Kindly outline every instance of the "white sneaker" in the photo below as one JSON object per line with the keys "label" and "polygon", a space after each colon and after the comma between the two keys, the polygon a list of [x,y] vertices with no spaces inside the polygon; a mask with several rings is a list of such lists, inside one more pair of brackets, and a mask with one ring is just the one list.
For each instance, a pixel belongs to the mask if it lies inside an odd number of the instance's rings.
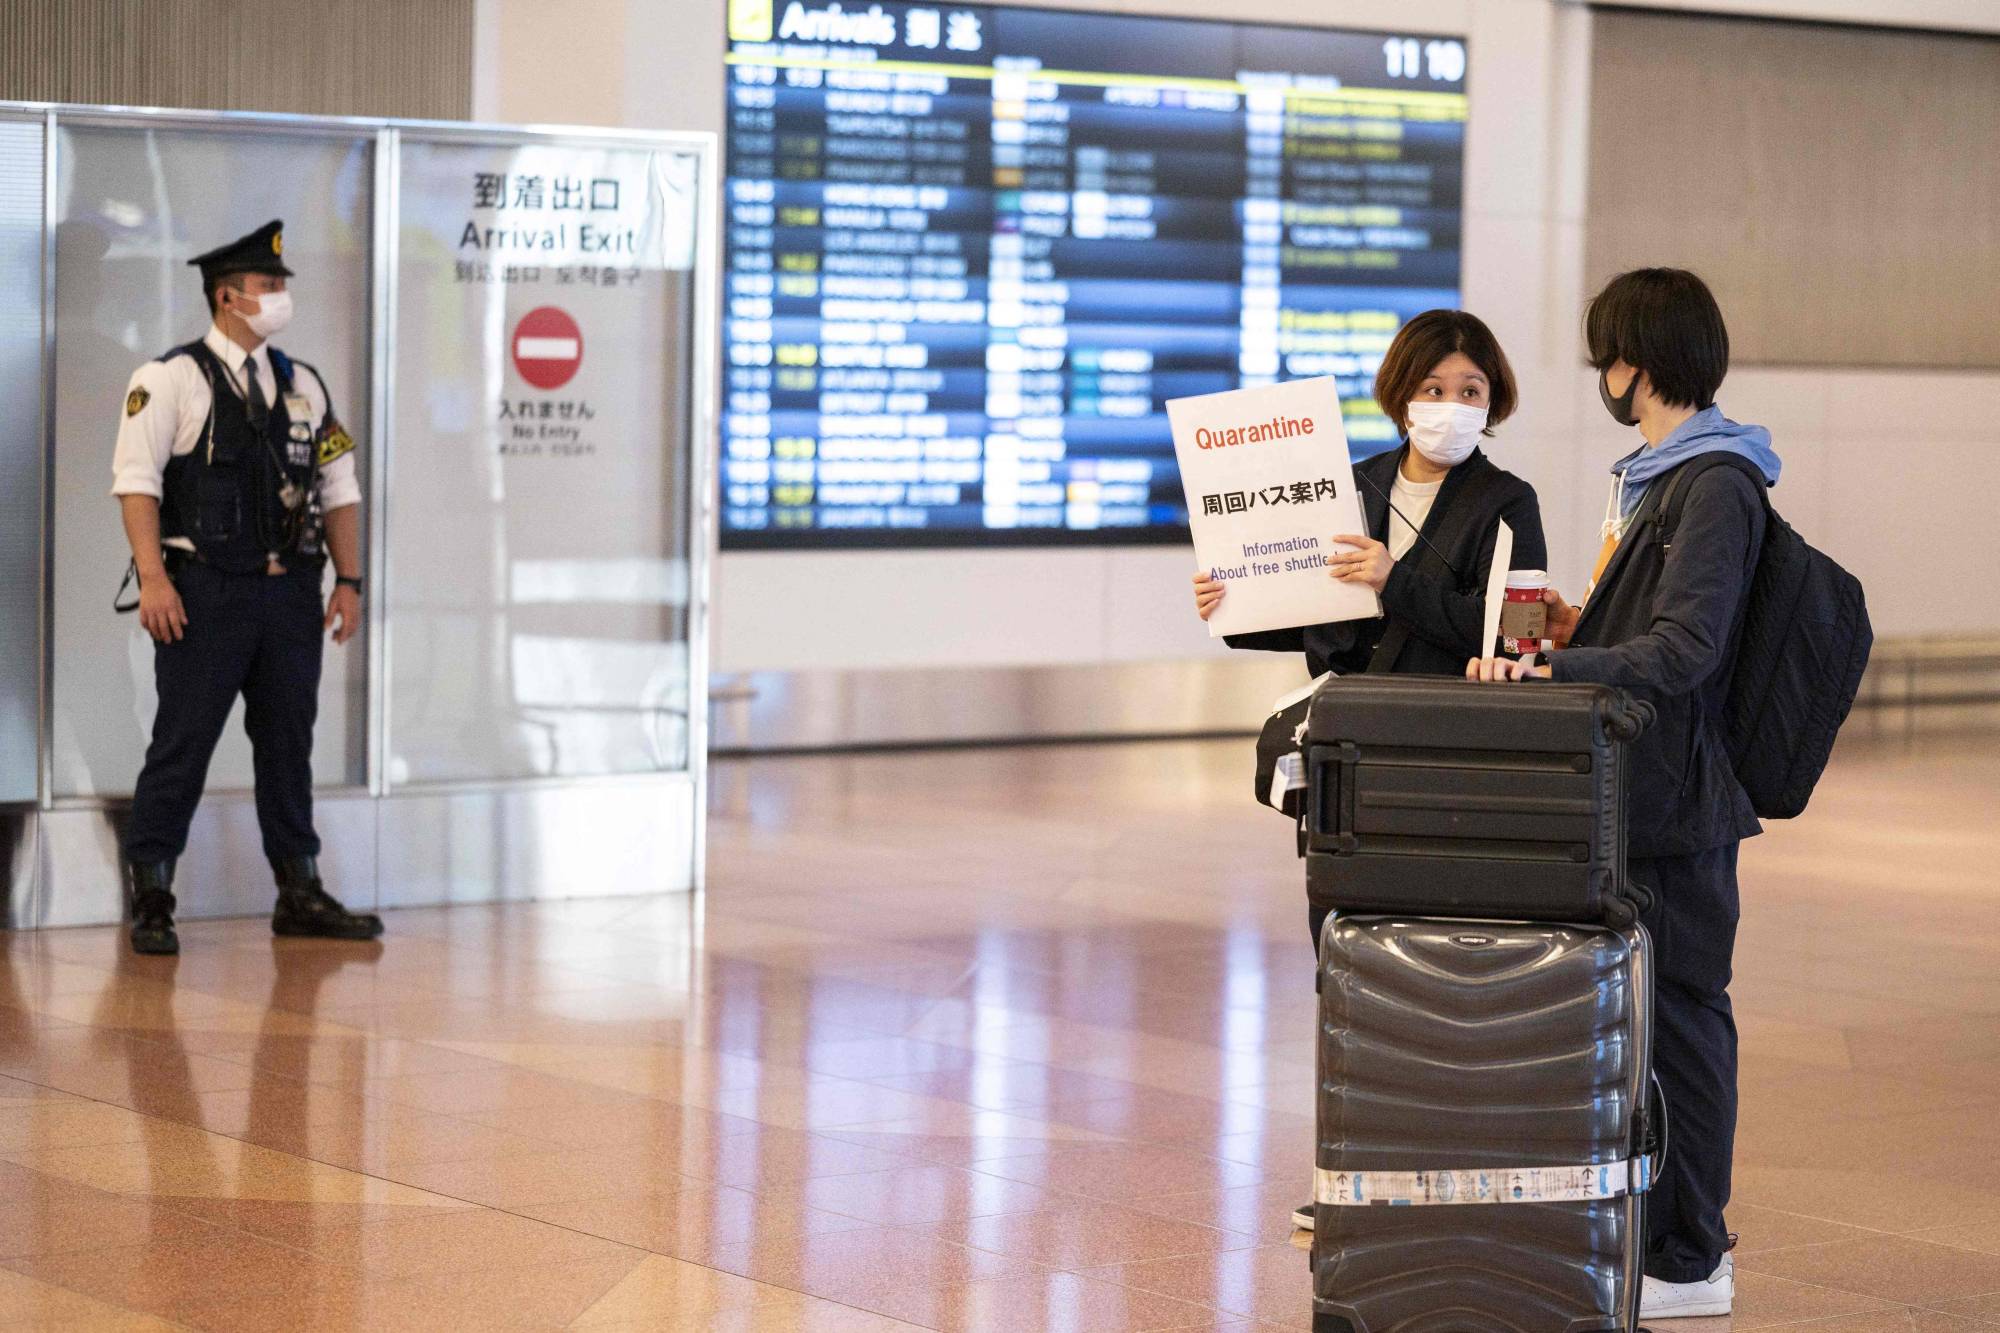
{"label": "white sneaker", "polygon": [[1311,1200],[1295,1209],[1292,1216],[1295,1230],[1314,1231],[1315,1221],[1315,1204]]}
{"label": "white sneaker", "polygon": [[1641,1318],[1664,1319],[1730,1315],[1733,1303],[1733,1255],[1725,1254],[1715,1272],[1705,1281],[1670,1283],[1649,1276],[1642,1279]]}

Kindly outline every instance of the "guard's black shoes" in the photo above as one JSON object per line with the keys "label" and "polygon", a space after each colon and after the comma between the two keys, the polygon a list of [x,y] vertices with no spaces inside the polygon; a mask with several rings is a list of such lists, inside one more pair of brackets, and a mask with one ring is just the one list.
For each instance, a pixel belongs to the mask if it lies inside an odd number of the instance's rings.
{"label": "guard's black shoes", "polygon": [[351,912],[324,890],[317,870],[316,859],[308,857],[273,862],[278,884],[278,901],[271,921],[274,935],[366,941],[376,939],[383,931],[383,923],[378,915]]}
{"label": "guard's black shoes", "polygon": [[171,861],[151,863],[134,863],[128,866],[132,895],[132,923],[130,929],[130,942],[135,953],[143,955],[178,955],[179,945],[173,921],[176,900],[172,892],[175,864]]}

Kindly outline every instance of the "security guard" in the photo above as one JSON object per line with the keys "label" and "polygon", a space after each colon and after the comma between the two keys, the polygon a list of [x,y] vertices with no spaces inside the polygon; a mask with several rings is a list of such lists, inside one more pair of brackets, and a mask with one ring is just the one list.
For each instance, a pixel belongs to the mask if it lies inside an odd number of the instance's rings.
{"label": "security guard", "polygon": [[[340,424],[318,371],[267,344],[291,317],[280,220],[194,259],[214,321],[204,337],[141,367],[131,379],[114,458],[114,484],[140,587],[138,611],[154,641],[158,711],[124,842],[133,899],[132,947],[140,954],[176,954],[173,879],[214,748],[239,693],[254,754],[256,805],[264,847],[278,880],[274,934],[364,940],[381,934],[380,917],[349,912],[322,888],[316,861],[321,846],[313,826],[310,760],[325,628],[342,645],[360,626],[359,488],[351,438]],[[330,551],[338,578],[322,610],[322,569]]]}

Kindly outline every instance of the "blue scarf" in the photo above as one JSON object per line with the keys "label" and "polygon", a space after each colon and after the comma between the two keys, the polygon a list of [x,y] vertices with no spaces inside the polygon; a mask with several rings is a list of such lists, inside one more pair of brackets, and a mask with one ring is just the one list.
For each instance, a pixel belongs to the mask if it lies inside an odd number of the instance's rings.
{"label": "blue scarf", "polygon": [[1651,481],[1699,454],[1721,451],[1737,454],[1754,462],[1763,471],[1767,485],[1776,486],[1782,463],[1772,447],[1770,433],[1761,426],[1739,424],[1723,416],[1719,407],[1713,405],[1696,413],[1656,446],[1643,446],[1612,464],[1611,472],[1620,478],[1620,522],[1629,520],[1643,501]]}

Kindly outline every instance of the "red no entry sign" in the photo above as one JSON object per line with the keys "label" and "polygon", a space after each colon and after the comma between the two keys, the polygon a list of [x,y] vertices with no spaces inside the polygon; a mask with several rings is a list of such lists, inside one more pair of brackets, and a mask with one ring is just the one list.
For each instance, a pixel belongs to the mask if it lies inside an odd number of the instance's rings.
{"label": "red no entry sign", "polygon": [[556,307],[544,306],[532,310],[519,321],[512,336],[511,353],[517,372],[532,386],[545,390],[560,388],[574,376],[582,360],[583,346],[580,328],[568,313]]}

